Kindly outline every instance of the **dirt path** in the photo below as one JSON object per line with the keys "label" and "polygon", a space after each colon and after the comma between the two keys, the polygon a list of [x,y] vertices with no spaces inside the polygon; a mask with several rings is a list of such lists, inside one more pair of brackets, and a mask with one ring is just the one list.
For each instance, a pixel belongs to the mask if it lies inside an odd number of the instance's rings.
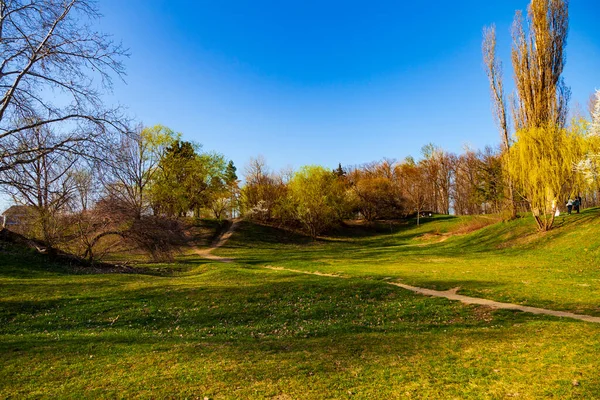
{"label": "dirt path", "polygon": [[[465,304],[470,304],[481,305],[496,309],[501,309],[514,310],[536,314],[547,315],[575,319],[593,323],[600,323],[600,317],[572,313],[564,311],[560,311],[500,302],[486,299],[466,296],[457,294],[459,288],[455,288],[445,291],[440,291],[412,286],[396,282],[386,282],[387,284],[399,287],[419,294],[436,297],[440,297],[456,301],[460,301]],[[204,258],[225,263],[232,263],[235,259],[222,257],[211,254],[211,251],[224,245],[234,232],[240,220],[234,220],[229,229],[216,240],[209,248],[205,249],[194,248],[194,252]],[[283,271],[343,279],[347,277],[339,275],[318,272],[312,272],[269,266],[263,268],[279,271]]]}
{"label": "dirt path", "polygon": [[[436,297],[442,297],[451,300],[460,301],[466,304],[472,304],[481,305],[496,309],[503,309],[514,310],[536,314],[540,314],[575,319],[595,323],[600,323],[600,317],[571,313],[572,312],[559,311],[534,307],[525,306],[516,304],[499,302],[481,298],[471,297],[457,294],[458,288],[451,289],[447,291],[440,291],[412,286],[395,282],[385,282],[391,285],[396,286],[419,294]],[[276,267],[266,266],[267,269],[298,273],[338,278],[347,278],[342,276],[317,272],[310,272]]]}
{"label": "dirt path", "polygon": [[211,253],[213,250],[222,246],[227,242],[234,232],[238,225],[241,219],[234,219],[231,225],[227,231],[221,235],[213,242],[209,248],[201,249],[195,246],[193,249],[195,253],[203,258],[215,261],[226,263],[231,263],[235,260],[231,258],[222,257],[214,255]]}

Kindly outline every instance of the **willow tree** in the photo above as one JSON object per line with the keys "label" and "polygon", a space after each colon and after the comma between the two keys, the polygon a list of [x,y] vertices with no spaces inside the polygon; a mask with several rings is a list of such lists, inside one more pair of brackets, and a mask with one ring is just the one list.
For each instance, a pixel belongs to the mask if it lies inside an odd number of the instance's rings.
{"label": "willow tree", "polygon": [[581,175],[574,172],[574,165],[584,156],[586,143],[584,133],[576,123],[569,130],[551,124],[546,126],[526,128],[517,131],[516,140],[509,153],[510,158],[509,171],[513,180],[520,186],[526,195],[539,231],[546,231],[552,228],[558,203],[575,194],[575,189],[581,185]]}

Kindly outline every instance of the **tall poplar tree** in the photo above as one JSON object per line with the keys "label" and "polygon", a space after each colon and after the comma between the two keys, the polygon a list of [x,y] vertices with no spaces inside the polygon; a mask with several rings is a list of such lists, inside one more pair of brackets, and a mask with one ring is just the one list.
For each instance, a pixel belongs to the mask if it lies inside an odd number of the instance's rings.
{"label": "tall poplar tree", "polygon": [[513,42],[511,57],[514,75],[515,91],[512,97],[511,107],[514,126],[516,131],[515,142],[508,151],[510,143],[507,133],[507,123],[501,83],[497,69],[499,65],[495,58],[495,32],[488,29],[484,43],[484,58],[487,62],[488,74],[501,128],[504,132],[503,138],[510,177],[521,191],[521,196],[527,200],[536,221],[538,229],[544,231],[552,228],[556,208],[573,190],[573,166],[581,155],[581,132],[577,129],[566,129],[570,91],[561,76],[566,62],[565,52],[568,30],[568,0],[531,0],[526,17],[519,10],[516,14],[512,31]]}

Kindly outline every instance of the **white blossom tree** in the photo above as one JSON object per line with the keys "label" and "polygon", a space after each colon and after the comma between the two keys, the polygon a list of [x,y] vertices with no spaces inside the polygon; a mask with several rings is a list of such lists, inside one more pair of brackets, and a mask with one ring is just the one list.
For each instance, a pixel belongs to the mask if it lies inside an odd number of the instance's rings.
{"label": "white blossom tree", "polygon": [[592,110],[592,118],[587,133],[588,150],[586,156],[575,165],[575,170],[583,174],[588,184],[592,186],[597,186],[600,182],[600,98],[600,90],[597,90],[595,96],[595,104]]}
{"label": "white blossom tree", "polygon": [[594,107],[592,115],[592,121],[590,130],[590,134],[596,136],[600,136],[600,90],[596,90],[595,106]]}

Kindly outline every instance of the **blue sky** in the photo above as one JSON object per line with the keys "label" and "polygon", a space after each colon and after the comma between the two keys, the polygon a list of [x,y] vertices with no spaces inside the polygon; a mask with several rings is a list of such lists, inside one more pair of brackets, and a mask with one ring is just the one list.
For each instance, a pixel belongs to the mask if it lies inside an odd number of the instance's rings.
{"label": "blue sky", "polygon": [[[232,159],[241,171],[250,157],[262,154],[273,169],[317,163],[333,168],[340,162],[344,165],[365,163],[385,157],[401,159],[408,155],[418,156],[423,145],[432,142],[450,151],[460,152],[466,143],[475,148],[498,144],[499,136],[491,116],[488,86],[481,59],[482,28],[492,23],[497,25],[500,57],[504,60],[506,82],[511,81],[510,56],[510,26],[516,9],[526,9],[527,0],[395,1],[386,2],[318,1],[284,2],[278,1],[100,0],[98,4],[103,16],[100,27],[130,49],[131,57],[125,61],[127,70],[126,83],[116,82],[113,95],[106,100],[125,105],[133,118],[147,125],[164,124],[184,134],[184,138],[201,143],[206,151],[217,151]],[[572,0],[570,7],[570,30],[567,48],[567,65],[564,76],[573,93],[572,106],[579,101],[584,109],[588,97],[595,88],[600,88],[600,2],[596,0]]]}
{"label": "blue sky", "polygon": [[[510,26],[516,9],[525,9],[528,2],[512,0],[495,1],[327,2],[320,1],[284,2],[239,1],[233,2],[157,0],[104,0],[99,3],[104,19],[101,26],[130,48],[131,56],[126,62],[128,74],[126,83],[115,85],[114,98],[128,107],[132,116],[148,125],[161,123],[183,133],[185,138],[203,144],[204,149],[222,153],[241,169],[251,156],[263,154],[272,168],[318,163],[332,168],[338,164],[358,164],[387,157],[401,159],[410,154],[418,156],[423,145],[432,142],[450,151],[460,152],[465,144],[476,148],[498,144],[499,137],[491,116],[487,82],[481,60],[482,28],[494,22],[497,26],[500,56],[504,61],[506,78],[510,81]],[[577,100],[584,106],[593,89],[600,86],[600,29],[596,19],[600,12],[598,0],[573,0],[570,7],[571,25],[567,50],[567,66],[564,76],[573,93],[572,107]]]}

